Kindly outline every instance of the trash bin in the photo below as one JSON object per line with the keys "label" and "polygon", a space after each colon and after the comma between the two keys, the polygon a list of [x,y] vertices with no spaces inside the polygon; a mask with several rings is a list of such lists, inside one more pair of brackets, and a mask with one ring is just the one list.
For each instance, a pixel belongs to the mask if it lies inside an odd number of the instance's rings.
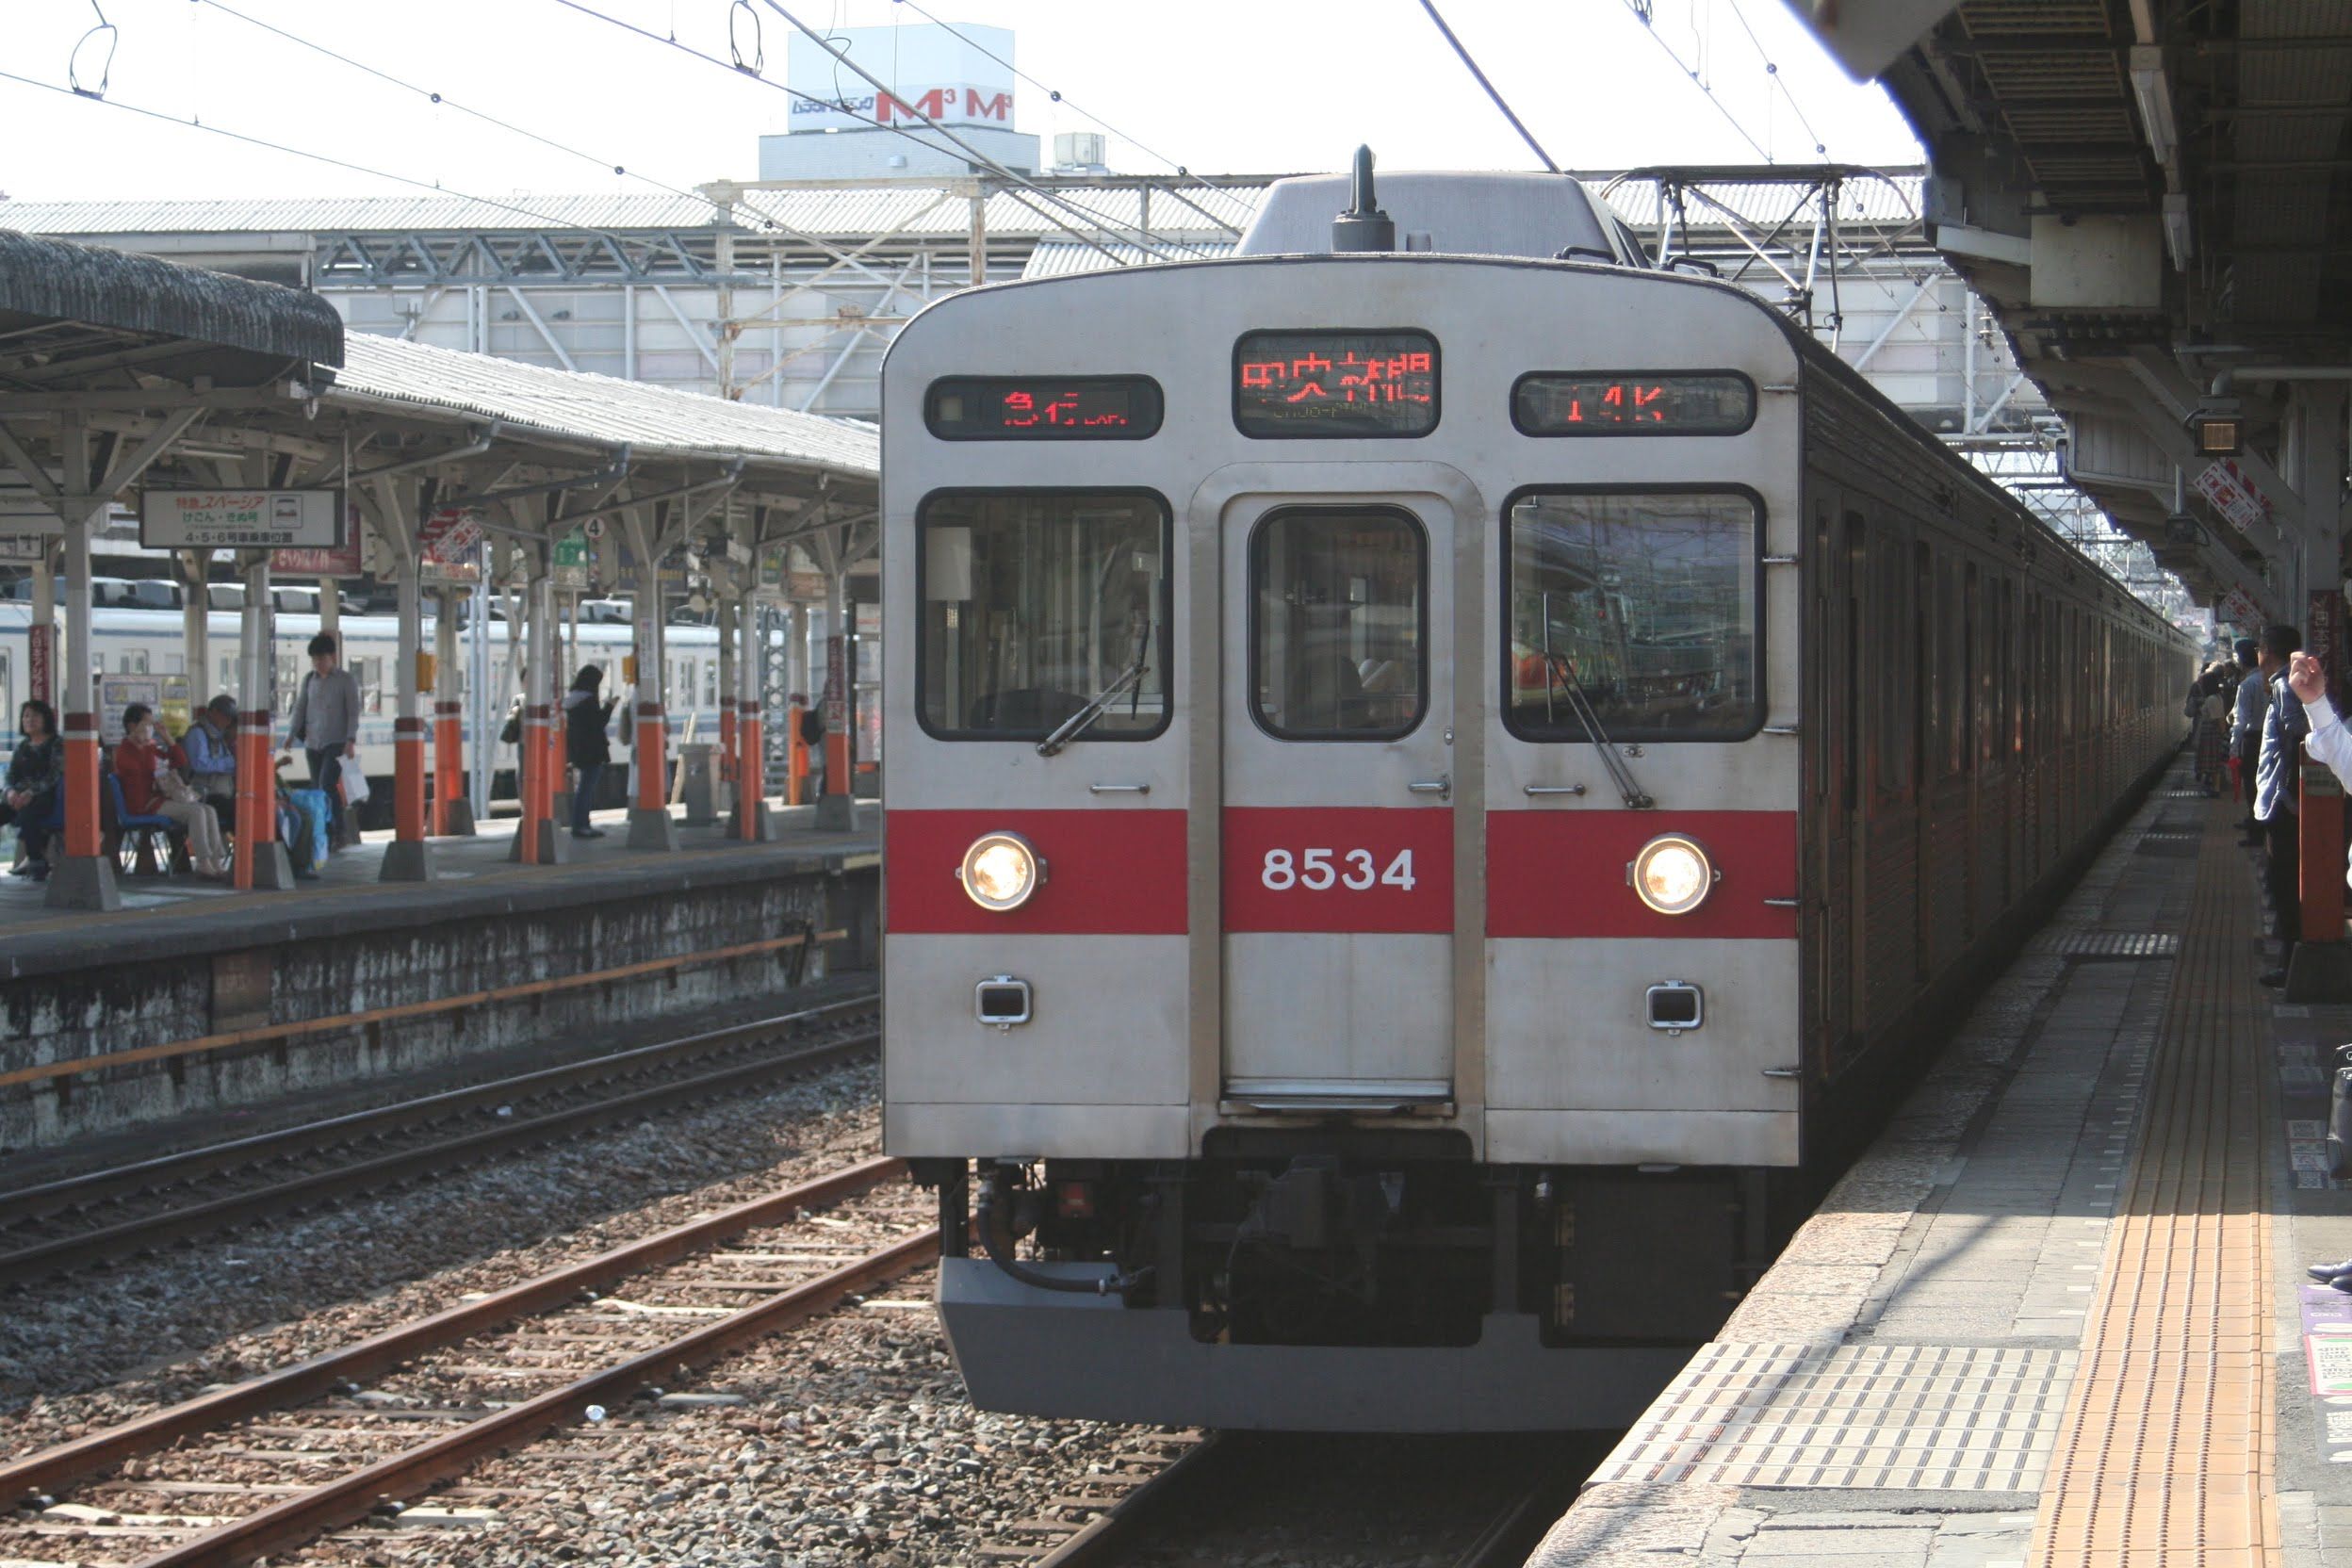
{"label": "trash bin", "polygon": [[714,764],[715,746],[705,742],[681,744],[679,751],[683,771],[684,823],[688,825],[707,825],[718,822],[716,770]]}

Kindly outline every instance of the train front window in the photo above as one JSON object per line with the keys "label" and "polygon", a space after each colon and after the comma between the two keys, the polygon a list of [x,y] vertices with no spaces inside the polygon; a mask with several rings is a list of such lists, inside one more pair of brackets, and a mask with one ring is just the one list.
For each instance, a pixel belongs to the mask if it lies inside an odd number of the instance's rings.
{"label": "train front window", "polygon": [[1114,687],[1114,694],[1084,729],[1084,742],[1149,739],[1167,727],[1169,701],[1168,561],[1170,545],[1170,513],[1158,496],[1135,492],[942,493],[926,499],[918,517],[918,715],[925,730],[939,739],[1042,741]]}
{"label": "train front window", "polygon": [[1255,718],[1268,733],[1284,740],[1383,740],[1400,737],[1415,727],[1424,709],[1427,629],[1427,539],[1418,523],[1405,513],[1383,509],[1291,509],[1271,514],[1255,531],[1250,558],[1251,703]]}
{"label": "train front window", "polygon": [[1536,742],[1589,742],[1588,712],[1610,741],[1736,740],[1754,734],[1762,723],[1756,630],[1757,545],[1761,505],[1746,491],[1601,491],[1548,489],[1525,493],[1509,507],[1504,584],[1509,621],[1504,716],[1512,734]]}

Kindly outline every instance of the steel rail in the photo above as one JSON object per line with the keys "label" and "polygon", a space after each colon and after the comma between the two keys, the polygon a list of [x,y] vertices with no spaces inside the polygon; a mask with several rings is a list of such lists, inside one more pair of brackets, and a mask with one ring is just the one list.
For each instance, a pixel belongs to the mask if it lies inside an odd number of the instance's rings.
{"label": "steel rail", "polygon": [[17,1286],[85,1266],[226,1227],[230,1224],[307,1207],[345,1195],[377,1191],[416,1178],[444,1172],[500,1152],[573,1135],[645,1113],[707,1099],[788,1072],[826,1066],[874,1048],[879,1035],[863,1034],[678,1080],[630,1094],[610,1097],[273,1184],[0,1254],[0,1288]]}
{"label": "steel rail", "polygon": [[[581,1292],[710,1249],[745,1231],[784,1223],[805,1209],[823,1207],[874,1188],[904,1173],[904,1162],[878,1156],[843,1170],[754,1200],[286,1367],[158,1411],[0,1466],[0,1502],[38,1495],[110,1470],[128,1459],[161,1450],[185,1438],[324,1395],[340,1384],[368,1379],[433,1349],[457,1343],[495,1327],[574,1301]],[[793,1290],[807,1292],[840,1277],[846,1269]],[[715,1329],[739,1321],[730,1317],[710,1325]],[[675,1357],[677,1344],[657,1355]]]}
{"label": "steel rail", "polygon": [[484,1106],[507,1103],[555,1090],[587,1086],[685,1057],[720,1054],[752,1042],[765,1033],[818,1023],[876,1006],[879,994],[869,992],[819,1006],[764,1018],[375,1107],[1,1192],[0,1212],[18,1222],[133,1193],[155,1190],[214,1172],[298,1156],[341,1142],[404,1129]]}
{"label": "steel rail", "polygon": [[1172,1462],[1033,1561],[1033,1568],[1102,1568],[1134,1544],[1137,1534],[1192,1494],[1222,1462],[1231,1440],[1212,1431]]}
{"label": "steel rail", "polygon": [[385,1501],[404,1499],[562,1424],[578,1421],[589,1404],[620,1400],[784,1328],[808,1320],[854,1294],[899,1276],[936,1257],[939,1233],[933,1227],[645,1353],[475,1422],[141,1560],[139,1568],[229,1568],[304,1544],[329,1530],[365,1518]]}

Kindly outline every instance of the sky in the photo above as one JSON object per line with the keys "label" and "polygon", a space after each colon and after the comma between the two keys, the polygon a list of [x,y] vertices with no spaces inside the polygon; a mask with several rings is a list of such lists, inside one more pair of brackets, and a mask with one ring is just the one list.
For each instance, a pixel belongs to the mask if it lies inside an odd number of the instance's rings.
{"label": "sky", "polygon": [[[726,58],[730,38],[779,85],[792,24],[768,0],[578,0],[657,35],[642,38],[552,0],[0,0],[0,191],[18,201],[405,194],[422,186],[500,199],[519,193],[638,193],[756,175],[758,137],[783,131],[791,98],[763,81],[670,49],[666,38]],[[1537,168],[1530,153],[1446,46],[1417,0],[776,0],[812,28],[922,24],[916,4],[941,20],[1014,29],[1017,65],[1064,100],[1024,81],[1016,91],[1017,128],[1033,134],[1105,130],[1115,171],[1272,173],[1339,169],[1360,140],[1389,169]],[[1652,25],[1638,21],[1634,0],[1437,0],[1447,22],[1552,157],[1565,169],[1605,170],[1647,164],[1821,159],[1884,167],[1919,161],[1918,144],[1878,87],[1850,83],[1779,0],[1646,0]],[[346,168],[226,139],[226,130],[343,162]],[[331,60],[253,24],[267,23],[359,63]],[[104,102],[11,80],[100,90]],[[444,101],[370,77],[361,65],[397,77]]]}

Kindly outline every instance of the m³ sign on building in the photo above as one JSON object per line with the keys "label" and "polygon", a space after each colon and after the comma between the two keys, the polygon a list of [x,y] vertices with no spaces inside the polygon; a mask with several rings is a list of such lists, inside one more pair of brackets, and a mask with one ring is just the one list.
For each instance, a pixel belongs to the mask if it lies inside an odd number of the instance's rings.
{"label": "m\u00b3 sign on building", "polygon": [[344,491],[339,488],[284,490],[182,489],[147,488],[140,493],[139,533],[143,548],[339,548],[347,542]]}

